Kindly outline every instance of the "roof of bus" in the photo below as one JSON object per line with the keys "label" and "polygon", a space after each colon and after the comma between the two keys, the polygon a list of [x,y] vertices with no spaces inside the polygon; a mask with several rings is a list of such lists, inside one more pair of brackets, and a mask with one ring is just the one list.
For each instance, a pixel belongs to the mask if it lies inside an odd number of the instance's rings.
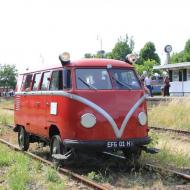
{"label": "roof of bus", "polygon": [[[82,59],[74,61],[72,61],[68,64],[65,66],[70,67],[108,67],[106,66],[111,65],[113,67],[126,67],[133,68],[133,66],[123,61],[116,60],[112,59],[93,58],[89,58],[91,59]],[[61,68],[62,68],[62,66],[60,62],[59,64],[53,65],[48,65],[45,67],[33,70],[28,70],[27,72],[23,72],[22,74],[31,73],[39,71],[43,71],[52,69]]]}

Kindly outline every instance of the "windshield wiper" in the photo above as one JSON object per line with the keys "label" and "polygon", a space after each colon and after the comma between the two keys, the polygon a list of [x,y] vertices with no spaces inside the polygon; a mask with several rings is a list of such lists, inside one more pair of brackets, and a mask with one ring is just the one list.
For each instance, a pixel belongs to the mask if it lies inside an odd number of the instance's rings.
{"label": "windshield wiper", "polygon": [[94,90],[98,89],[94,87],[83,80],[82,78],[78,77],[78,78],[82,83],[83,81],[83,85],[84,84],[90,89],[94,89]]}
{"label": "windshield wiper", "polygon": [[127,84],[123,82],[122,82],[114,77],[112,76],[113,79],[119,84],[131,90],[133,88],[129,86],[132,86]]}

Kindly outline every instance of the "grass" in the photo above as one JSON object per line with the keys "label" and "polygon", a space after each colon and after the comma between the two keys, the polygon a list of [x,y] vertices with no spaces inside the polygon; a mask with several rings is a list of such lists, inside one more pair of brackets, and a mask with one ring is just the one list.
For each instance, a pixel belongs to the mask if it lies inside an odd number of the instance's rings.
{"label": "grass", "polygon": [[0,123],[4,125],[6,125],[10,124],[10,125],[14,123],[14,112],[9,110],[4,110],[0,109]]}
{"label": "grass", "polygon": [[171,134],[169,133],[157,134],[154,132],[152,132],[151,135],[155,140],[154,147],[156,147],[160,149],[160,152],[157,154],[152,154],[154,155],[148,154],[143,154],[142,160],[144,161],[142,162],[153,162],[158,164],[162,166],[163,167],[171,167],[169,166],[176,168],[190,168],[190,153],[189,155],[190,149],[190,141],[189,141],[186,139],[180,138],[176,135]]}
{"label": "grass", "polygon": [[190,131],[190,99],[188,98],[184,98],[186,99],[173,100],[167,103],[163,102],[156,106],[153,106],[152,109],[150,109],[148,113],[149,121],[149,126],[151,126],[164,127],[177,129]]}
{"label": "grass", "polygon": [[0,155],[2,155],[0,158],[0,174],[2,170],[7,172],[3,172],[3,176],[1,173],[0,180],[7,181],[6,187],[5,189],[5,185],[0,183],[0,190],[9,189],[18,190],[22,190],[33,189],[31,188],[37,189],[60,190],[65,189],[65,185],[63,180],[57,173],[57,171],[44,165],[37,161],[32,160],[27,156],[18,152],[13,151],[9,149],[9,148],[5,146],[0,144]]}
{"label": "grass", "polygon": [[14,101],[13,97],[9,98],[6,99],[1,97],[0,100],[0,123],[4,125],[11,124],[15,123],[14,122],[14,112],[9,110],[5,110],[1,108],[14,108]]}
{"label": "grass", "polygon": [[14,98],[12,97],[4,98],[0,97],[0,108],[14,108]]}

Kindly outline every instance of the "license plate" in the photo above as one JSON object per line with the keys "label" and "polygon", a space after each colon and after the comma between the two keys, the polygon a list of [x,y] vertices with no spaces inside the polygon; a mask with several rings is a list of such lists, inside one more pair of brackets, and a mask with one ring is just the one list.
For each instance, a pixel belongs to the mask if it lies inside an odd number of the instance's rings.
{"label": "license plate", "polygon": [[129,147],[133,146],[133,142],[131,141],[108,141],[107,144],[107,148],[122,148]]}

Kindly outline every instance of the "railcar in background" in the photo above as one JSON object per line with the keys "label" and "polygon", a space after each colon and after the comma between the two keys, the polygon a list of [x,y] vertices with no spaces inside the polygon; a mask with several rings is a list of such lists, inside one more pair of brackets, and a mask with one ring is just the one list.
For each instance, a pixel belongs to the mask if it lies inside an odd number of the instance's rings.
{"label": "railcar in background", "polygon": [[146,150],[146,145],[151,141],[148,135],[147,114],[147,109],[144,90],[137,76],[133,66],[125,62],[116,60],[106,59],[84,59],[76,61],[70,61],[69,55],[65,53],[60,58],[62,65],[52,66],[43,69],[24,73],[19,76],[15,96],[15,118],[15,127],[13,131],[18,132],[18,142],[21,149],[25,151],[29,149],[29,144],[35,142],[42,142],[46,145],[50,146],[51,155],[60,157],[65,159],[68,153],[85,152],[118,151],[122,151],[127,158],[138,158],[142,150]]}

